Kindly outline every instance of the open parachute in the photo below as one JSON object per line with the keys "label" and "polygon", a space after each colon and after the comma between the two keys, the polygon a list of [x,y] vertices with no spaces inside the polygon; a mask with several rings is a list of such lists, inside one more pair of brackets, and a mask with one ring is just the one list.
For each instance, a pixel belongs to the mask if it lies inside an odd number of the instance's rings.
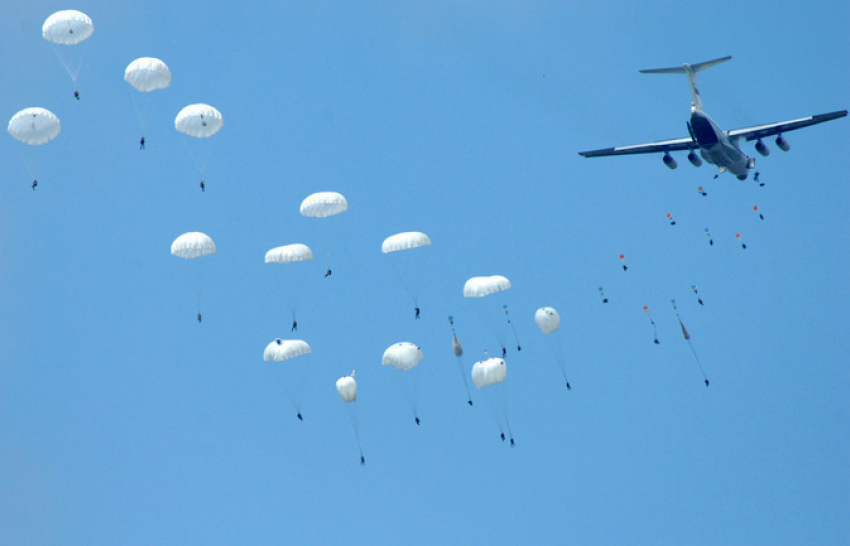
{"label": "open parachute", "polygon": [[282,362],[301,355],[311,353],[311,347],[304,340],[284,340],[279,338],[269,344],[264,351],[264,361],[271,361]]}
{"label": "open parachute", "polygon": [[160,59],[148,57],[143,57],[133,61],[126,67],[125,71],[124,80],[140,92],[146,93],[169,87],[171,83],[172,75],[167,65]]}
{"label": "open parachute", "polygon": [[491,276],[479,276],[468,279],[465,284],[463,290],[464,297],[469,298],[481,298],[497,292],[509,289],[511,285],[510,281],[505,277],[500,275],[495,275]]}
{"label": "open parachute", "polygon": [[[318,218],[326,218],[337,215],[348,210],[348,204],[346,199],[342,194],[335,192],[318,192],[310,195],[303,200],[300,206],[300,214],[305,217]],[[324,276],[326,278],[332,274],[331,261],[332,244],[329,244],[327,252],[327,270]]]}
{"label": "open parachute", "polygon": [[168,88],[171,84],[171,73],[167,65],[160,59],[149,57],[142,57],[131,62],[125,69],[124,80],[142,95],[135,93],[131,94],[134,106],[141,130],[140,149],[145,149],[147,127],[153,115],[155,100],[148,96],[154,91]]}
{"label": "open parachute", "polygon": [[56,55],[71,78],[75,85],[74,95],[79,101],[80,95],[76,88],[76,83],[83,61],[87,41],[94,32],[94,26],[89,16],[82,12],[75,10],[61,10],[50,15],[44,22],[42,28],[42,35],[45,40],[50,42]]}
{"label": "open parachute", "polygon": [[[188,232],[176,238],[171,245],[171,254],[177,257],[187,260],[192,260],[216,253],[216,246],[212,239],[204,233],[200,232]],[[203,287],[200,277],[200,271],[193,267],[196,278],[193,281],[196,302],[198,310],[197,317],[197,322],[202,323],[201,303],[203,292]]]}
{"label": "open parachute", "polygon": [[563,376],[567,389],[571,391],[571,386],[567,377],[565,361],[561,344],[560,335],[557,331],[560,329],[561,319],[557,310],[551,307],[543,307],[536,310],[534,320],[546,337],[550,345]]}
{"label": "open parachute", "polygon": [[200,232],[189,232],[180,236],[173,241],[171,248],[171,254],[178,257],[186,259],[192,259],[216,253],[216,246],[212,239],[204,233]]}
{"label": "open parachute", "polygon": [[382,358],[382,365],[387,366],[392,366],[396,369],[406,371],[410,370],[418,365],[420,360],[424,358],[422,351],[415,344],[408,342],[398,342],[386,349]]}
{"label": "open parachute", "polygon": [[291,263],[303,261],[308,261],[313,259],[312,251],[307,245],[296,243],[277,247],[270,249],[265,255],[265,263]]}
{"label": "open parachute", "polygon": [[223,118],[220,112],[215,108],[206,104],[199,103],[189,105],[183,108],[177,115],[175,119],[175,127],[177,131],[196,138],[208,138],[216,134],[224,125]]}
{"label": "open parachute", "polygon": [[[515,445],[507,412],[507,398],[503,383],[506,377],[506,363],[504,359],[493,357],[473,364],[471,375],[474,383],[479,390],[484,389],[485,394],[492,411],[494,419],[500,431],[500,437],[504,442],[505,436],[502,420],[507,429],[511,447]],[[502,415],[502,419],[498,416],[497,409]]]}
{"label": "open parachute", "polygon": [[10,120],[7,129],[10,135],[19,141],[29,145],[42,145],[56,138],[61,131],[61,125],[59,120],[53,113],[46,109],[38,107],[30,107],[17,112]]}
{"label": "open parachute", "polygon": [[479,389],[486,386],[491,386],[503,382],[506,377],[506,363],[504,359],[495,357],[482,361],[476,362],[473,366],[471,374],[475,386]]}
{"label": "open parachute", "polygon": [[301,202],[300,209],[300,213],[305,217],[323,218],[331,216],[347,211],[348,207],[348,203],[342,194],[334,192],[319,192],[310,195]]}
{"label": "open parachute", "polygon": [[358,420],[356,408],[354,403],[357,398],[357,384],[354,378],[355,374],[353,369],[350,375],[339,378],[336,382],[336,388],[343,402],[345,402],[351,419],[352,426],[354,430],[360,455],[360,464],[365,466],[365,458],[360,441]]}
{"label": "open parachute", "polygon": [[559,329],[560,325],[560,316],[554,308],[550,307],[544,307],[538,309],[535,314],[535,321],[543,333],[548,335]]}
{"label": "open parachute", "polygon": [[[296,416],[299,420],[303,420],[302,411],[302,400],[308,365],[303,359],[299,359],[294,362],[288,364],[282,369],[276,371],[282,378],[284,386],[296,412]],[[299,339],[283,339],[277,338],[265,348],[263,356],[266,362],[285,362],[300,356],[311,354],[311,348],[307,342]]]}
{"label": "open parachute", "polygon": [[[493,294],[507,290],[512,287],[510,281],[505,277],[501,275],[493,275],[491,276],[480,276],[472,277],[465,282],[463,292],[465,298],[481,299]],[[521,351],[521,347],[516,329],[510,318],[508,305],[505,304],[501,306],[506,318],[506,325],[512,329],[516,343],[517,351]],[[505,336],[494,329],[502,350],[502,358],[507,354],[505,342]]]}
{"label": "open parachute", "polygon": [[[405,252],[402,256],[391,258],[389,260],[398,278],[410,297],[414,305],[414,319],[420,319],[420,310],[418,298],[419,287],[410,278],[413,271],[420,268],[424,265],[420,260],[424,258],[407,261]],[[394,254],[403,251],[430,246],[432,240],[423,232],[402,232],[388,237],[383,241],[381,249],[383,254]],[[402,275],[401,269],[405,270],[406,274]]]}
{"label": "open parachute", "polygon": [[176,130],[192,138],[184,141],[201,177],[200,188],[204,192],[206,187],[204,178],[208,163],[212,155],[213,142],[206,141],[220,131],[224,124],[222,115],[217,109],[209,105],[201,103],[195,103],[187,106],[180,110],[175,119],[174,125]]}
{"label": "open parachute", "polygon": [[383,241],[381,250],[384,254],[427,246],[431,246],[431,240],[425,233],[419,232],[402,232],[388,237]]}
{"label": "open parachute", "polygon": [[339,378],[336,382],[336,388],[343,402],[352,402],[356,401],[357,395],[357,385],[354,376],[355,372],[353,370],[351,375]]}
{"label": "open parachute", "polygon": [[406,373],[396,375],[396,380],[401,383],[401,387],[407,392],[405,393],[414,416],[415,423],[419,426],[420,422],[418,414],[418,388],[416,374],[411,371],[415,368],[424,357],[422,352],[417,345],[409,342],[399,342],[392,345],[385,350],[382,359],[382,365],[389,366]]}
{"label": "open parachute", "polygon": [[59,120],[51,111],[38,107],[30,107],[22,110],[13,115],[8,124],[7,130],[13,138],[27,145],[24,149],[20,151],[21,158],[32,178],[32,189],[35,190],[38,185],[40,167],[44,158],[42,152],[38,147],[47,143],[56,138],[61,131],[61,125]]}
{"label": "open parachute", "polygon": [[62,10],[54,13],[47,18],[43,24],[42,30],[43,38],[49,42],[66,45],[75,45],[80,43],[89,38],[94,33],[94,27],[91,19],[85,13],[75,10]]}
{"label": "open parachute", "polygon": [[[294,243],[273,248],[267,251],[265,255],[265,263],[291,264],[301,262],[308,262],[313,260],[313,253],[309,246],[299,243]],[[285,299],[292,316],[292,331],[297,331],[298,324],[297,319],[297,312],[299,299],[304,290],[299,284],[299,279],[295,279],[289,276],[284,284]]]}

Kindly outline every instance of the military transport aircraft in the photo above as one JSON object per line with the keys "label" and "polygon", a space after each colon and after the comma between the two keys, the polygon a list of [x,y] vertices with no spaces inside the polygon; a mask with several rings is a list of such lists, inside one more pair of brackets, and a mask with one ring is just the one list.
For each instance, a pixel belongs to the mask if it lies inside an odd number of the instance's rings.
{"label": "military transport aircraft", "polygon": [[677,161],[670,155],[671,151],[688,150],[688,160],[697,168],[705,161],[718,167],[719,173],[730,172],[742,180],[746,179],[750,170],[755,167],[755,158],[747,156],[739,147],[739,140],[756,141],[755,149],[763,156],[769,155],[770,150],[762,139],[769,136],[777,135],[776,144],[782,151],[788,151],[790,146],[783,133],[846,116],[847,110],[833,112],[780,122],[743,128],[725,132],[704,112],[699,91],[696,85],[696,73],[702,70],[730,60],[731,56],[694,64],[684,64],[680,67],[640,70],[641,73],[656,74],[685,74],[688,78],[692,99],[690,120],[687,124],[690,136],[686,137],[643,144],[579,152],[584,157],[595,157],[663,152],[663,163],[672,170],[678,167]]}

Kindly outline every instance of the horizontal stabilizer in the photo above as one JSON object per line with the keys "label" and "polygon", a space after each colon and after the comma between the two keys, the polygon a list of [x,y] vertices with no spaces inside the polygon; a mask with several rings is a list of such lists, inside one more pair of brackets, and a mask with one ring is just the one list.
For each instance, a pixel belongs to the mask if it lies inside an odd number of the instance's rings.
{"label": "horizontal stabilizer", "polygon": [[[702,70],[716,65],[729,60],[733,57],[727,56],[725,57],[689,65],[690,69],[694,72],[698,72]],[[641,73],[652,73],[675,74],[686,73],[686,69],[684,65],[683,66],[667,68],[651,69],[645,69],[638,71]]]}

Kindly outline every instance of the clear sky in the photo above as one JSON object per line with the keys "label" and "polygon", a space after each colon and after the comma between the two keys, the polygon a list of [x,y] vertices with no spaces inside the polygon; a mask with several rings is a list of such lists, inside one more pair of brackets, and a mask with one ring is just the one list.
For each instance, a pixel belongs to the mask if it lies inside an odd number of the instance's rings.
{"label": "clear sky", "polygon": [[[45,107],[61,118],[62,133],[47,145],[32,150],[4,134],[0,149],[0,545],[319,544],[847,544],[850,540],[850,415],[847,155],[850,125],[846,118],[787,134],[792,150],[759,157],[748,142],[765,186],[691,166],[680,152],[678,170],[667,170],[658,155],[584,160],[577,151],[685,136],[690,97],[684,76],[639,74],[637,70],[734,57],[698,76],[706,111],[727,130],[848,108],[850,3],[844,2],[582,2],[520,1],[230,2],[6,0],[0,25],[0,111],[6,119],[27,106]],[[77,83],[82,98],[39,29],[47,15],[68,7],[85,11],[95,22]],[[298,337],[310,343],[301,423],[289,401],[284,365],[263,362],[263,348],[276,337],[294,337],[286,298],[298,294]],[[464,369],[507,343],[507,376],[501,401],[473,388],[470,408],[451,347],[450,313],[465,351]],[[141,98],[122,78],[125,65],[144,55],[163,59],[174,73],[171,87]],[[219,108],[226,125],[212,139],[194,143],[173,129],[180,108],[199,101]],[[217,243],[217,254],[187,263],[170,255],[171,241],[188,230],[208,233]],[[299,215],[300,200],[315,191],[341,191],[350,210],[320,221]],[[409,375],[380,365],[384,348],[401,340],[419,344],[426,358]],[[499,273],[514,285],[505,293],[472,302],[461,295],[466,278]],[[312,246],[316,259],[297,268],[262,263],[268,248],[298,242]],[[396,256],[380,254],[383,238],[401,231],[425,231],[433,246]],[[352,421],[333,384],[356,368],[357,418],[366,466],[361,466]],[[559,309],[562,328],[547,340],[532,319],[541,305]],[[707,389],[669,301],[673,298],[711,385]],[[494,411],[507,411],[516,447],[500,441]],[[203,193],[190,150],[210,152]],[[404,380],[414,378],[420,427],[415,425]],[[573,389],[567,392],[555,358],[559,347]],[[143,152],[138,105],[150,113]],[[417,294],[423,317],[417,321],[405,285]],[[523,351],[503,323],[506,304]],[[643,305],[649,306],[661,342],[657,346]],[[198,291],[204,322],[195,321]]]}

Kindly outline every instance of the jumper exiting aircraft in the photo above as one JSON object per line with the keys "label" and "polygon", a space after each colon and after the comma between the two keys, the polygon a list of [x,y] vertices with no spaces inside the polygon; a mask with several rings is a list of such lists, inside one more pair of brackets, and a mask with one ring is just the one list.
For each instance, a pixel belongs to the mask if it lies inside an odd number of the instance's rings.
{"label": "jumper exiting aircraft", "polygon": [[730,60],[731,56],[694,64],[684,64],[680,67],[640,70],[641,73],[658,74],[685,74],[688,78],[692,99],[690,120],[687,124],[690,136],[686,137],[643,144],[580,152],[583,157],[595,157],[663,152],[663,163],[672,170],[679,165],[669,152],[688,149],[688,159],[696,168],[702,165],[703,160],[718,167],[720,175],[727,171],[737,176],[738,180],[745,180],[755,165],[755,158],[747,156],[739,147],[739,140],[756,140],[755,150],[765,157],[770,151],[761,139],[777,134],[776,144],[782,151],[789,151],[790,145],[782,133],[829,121],[847,115],[847,110],[838,111],[781,122],[743,128],[725,132],[704,112],[696,82],[696,73],[702,70]]}

